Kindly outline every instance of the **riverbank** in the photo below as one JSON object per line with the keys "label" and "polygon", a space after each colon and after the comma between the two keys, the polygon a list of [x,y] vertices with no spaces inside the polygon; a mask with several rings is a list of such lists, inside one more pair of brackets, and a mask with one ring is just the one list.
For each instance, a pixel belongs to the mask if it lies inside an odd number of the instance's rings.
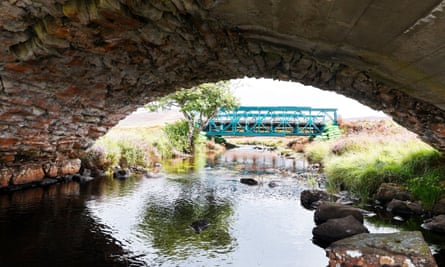
{"label": "riverbank", "polygon": [[364,203],[376,193],[381,183],[396,183],[403,186],[428,209],[432,208],[438,200],[444,196],[445,192],[442,186],[445,170],[442,165],[444,158],[440,153],[417,138],[417,136],[390,120],[376,120],[374,121],[350,121],[341,123],[341,127],[344,134],[338,139],[312,143],[305,147],[305,153],[309,161],[319,163],[328,178],[327,181],[328,189],[332,191],[348,190],[361,198]]}

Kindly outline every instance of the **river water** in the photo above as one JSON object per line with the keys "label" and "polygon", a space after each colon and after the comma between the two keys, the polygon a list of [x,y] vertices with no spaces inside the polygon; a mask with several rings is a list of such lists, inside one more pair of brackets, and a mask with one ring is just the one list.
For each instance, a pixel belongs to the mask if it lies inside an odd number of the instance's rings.
{"label": "river water", "polygon": [[[0,196],[0,266],[207,266],[327,266],[328,260],[323,249],[311,243],[314,213],[301,207],[299,200],[301,190],[317,185],[301,179],[295,174],[307,165],[303,160],[285,160],[270,152],[240,149],[206,161],[198,160],[186,167],[183,162],[171,162],[163,166],[163,171],[155,178],[140,177],[134,176],[124,181],[102,178],[86,184],[69,183],[17,192]],[[384,226],[380,223],[367,221],[367,225],[371,232],[392,232],[399,231],[397,226]],[[191,222],[207,219],[209,226],[198,234],[190,227]],[[257,186],[250,186],[239,183],[239,178],[255,178],[261,183]],[[269,186],[272,180],[275,186]]]}

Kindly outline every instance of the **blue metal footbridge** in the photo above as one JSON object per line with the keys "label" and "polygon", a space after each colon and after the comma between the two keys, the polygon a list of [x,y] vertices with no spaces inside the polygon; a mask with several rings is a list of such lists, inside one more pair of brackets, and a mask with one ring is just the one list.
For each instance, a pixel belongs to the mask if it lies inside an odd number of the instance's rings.
{"label": "blue metal footbridge", "polygon": [[232,110],[227,110],[221,109],[215,118],[211,119],[204,130],[208,136],[314,136],[322,134],[326,125],[330,123],[337,125],[337,109],[331,108],[319,108],[303,107],[281,106],[268,107],[252,106],[242,106]]}

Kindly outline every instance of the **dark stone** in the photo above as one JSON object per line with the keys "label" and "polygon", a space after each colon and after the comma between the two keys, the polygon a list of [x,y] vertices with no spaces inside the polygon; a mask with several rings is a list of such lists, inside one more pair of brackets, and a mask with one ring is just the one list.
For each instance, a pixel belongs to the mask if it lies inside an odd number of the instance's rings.
{"label": "dark stone", "polygon": [[301,192],[300,199],[301,205],[307,209],[311,210],[315,209],[320,205],[321,201],[328,201],[329,199],[329,195],[326,191],[318,190],[312,189],[314,190],[305,190]]}
{"label": "dark stone", "polygon": [[386,208],[388,212],[390,212],[394,215],[396,215],[404,217],[408,217],[412,215],[420,215],[424,213],[424,210],[422,206],[416,202],[404,201],[396,199],[394,199],[388,203]]}
{"label": "dark stone", "polygon": [[90,182],[94,180],[94,178],[90,176],[85,176],[76,174],[72,176],[72,180],[76,182],[81,183],[81,184]]}
{"label": "dark stone", "polygon": [[128,169],[115,169],[113,173],[113,177],[116,179],[124,180],[129,178],[130,177],[130,173]]}
{"label": "dark stone", "polygon": [[278,183],[274,181],[270,181],[268,184],[268,185],[270,188],[274,188],[278,186]]}
{"label": "dark stone", "polygon": [[385,266],[394,267],[398,266],[401,267],[438,267],[427,244],[423,238],[422,233],[418,231],[412,232],[385,233],[377,234],[362,233],[338,241],[330,245],[326,250],[327,255],[329,258],[329,267],[342,266],[352,266],[381,267]]}
{"label": "dark stone", "polygon": [[54,178],[44,178],[40,183],[41,186],[45,187],[55,184],[59,182],[59,180]]}
{"label": "dark stone", "polygon": [[254,179],[250,178],[241,178],[240,181],[241,183],[252,186],[254,185],[258,185],[258,181]]}
{"label": "dark stone", "polygon": [[374,197],[374,199],[380,203],[384,204],[389,202],[394,199],[403,200],[401,201],[409,200],[413,200],[411,195],[403,186],[393,183],[382,183],[378,189]]}
{"label": "dark stone", "polygon": [[435,203],[435,204],[432,210],[433,214],[437,215],[444,214],[445,214],[445,198],[443,198],[441,199]]}
{"label": "dark stone", "polygon": [[431,219],[426,220],[422,225],[423,228],[431,231],[441,233],[445,233],[445,215],[443,214],[431,218]]}
{"label": "dark stone", "polygon": [[202,220],[198,220],[191,223],[190,227],[192,227],[194,229],[195,233],[199,234],[200,233],[210,225],[210,223],[205,219],[200,219]]}
{"label": "dark stone", "polygon": [[321,247],[325,247],[334,242],[342,239],[348,237],[361,233],[369,233],[368,229],[359,221],[353,216],[350,215],[342,218],[331,219],[315,227],[312,232],[313,236],[313,242]]}
{"label": "dark stone", "polygon": [[350,215],[354,217],[355,219],[361,223],[363,223],[364,219],[363,217],[362,210],[349,206],[341,204],[329,202],[322,202],[317,209],[314,214],[314,222],[318,225],[332,219],[345,217]]}

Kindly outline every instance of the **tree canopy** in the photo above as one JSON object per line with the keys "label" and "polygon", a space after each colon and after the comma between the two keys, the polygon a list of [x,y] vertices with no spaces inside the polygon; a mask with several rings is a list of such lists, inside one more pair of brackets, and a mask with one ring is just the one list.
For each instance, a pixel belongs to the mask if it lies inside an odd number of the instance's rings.
{"label": "tree canopy", "polygon": [[216,116],[220,108],[231,109],[236,108],[239,104],[239,100],[234,96],[230,90],[230,82],[226,81],[221,81],[216,83],[205,83],[189,89],[183,89],[163,97],[154,102],[147,104],[146,107],[151,111],[170,109],[176,107],[182,112],[188,124],[188,132],[187,137],[188,147],[186,152],[193,153],[194,149],[195,140],[197,136],[207,125],[210,119]]}

